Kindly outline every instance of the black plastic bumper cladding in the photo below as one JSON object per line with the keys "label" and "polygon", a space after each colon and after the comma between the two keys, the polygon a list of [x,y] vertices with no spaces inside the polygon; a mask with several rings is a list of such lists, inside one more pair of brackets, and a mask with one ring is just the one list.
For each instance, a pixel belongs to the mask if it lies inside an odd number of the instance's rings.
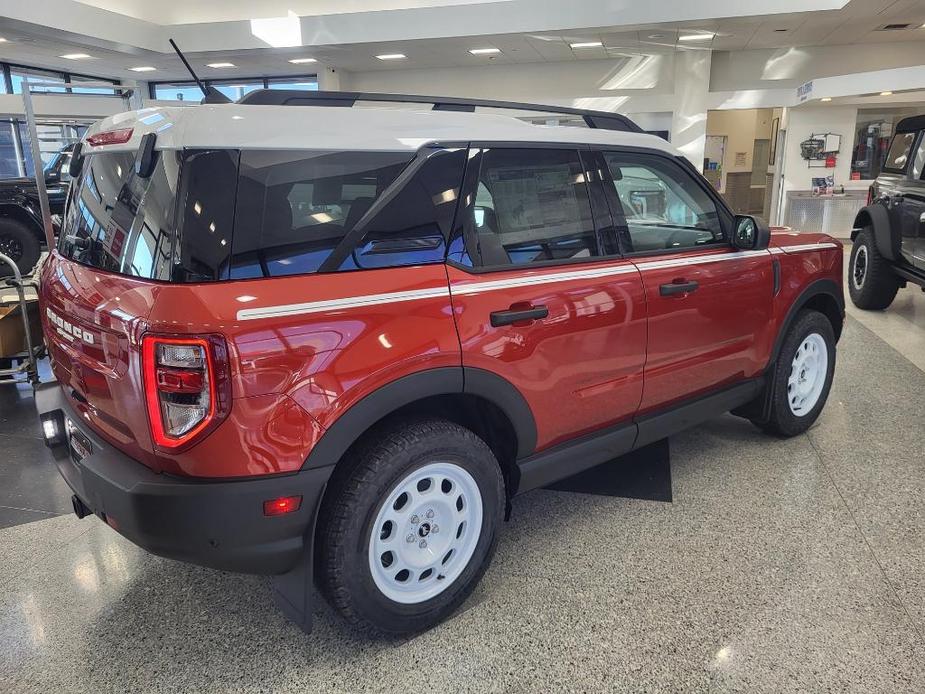
{"label": "black plastic bumper cladding", "polygon": [[[155,554],[217,569],[258,574],[278,574],[291,570],[302,558],[306,534],[314,531],[314,520],[323,490],[331,472],[331,467],[314,468],[294,474],[229,481],[212,481],[182,478],[156,473],[108,444],[84,425],[81,429],[92,445],[92,454],[77,462],[72,459],[68,445],[52,448],[59,472],[82,503],[129,540]],[[79,426],[81,419],[72,409],[59,385],[54,382],[41,385],[36,391],[36,404],[39,414],[61,411]],[[269,518],[263,514],[263,501],[301,493],[303,500],[298,512]]]}

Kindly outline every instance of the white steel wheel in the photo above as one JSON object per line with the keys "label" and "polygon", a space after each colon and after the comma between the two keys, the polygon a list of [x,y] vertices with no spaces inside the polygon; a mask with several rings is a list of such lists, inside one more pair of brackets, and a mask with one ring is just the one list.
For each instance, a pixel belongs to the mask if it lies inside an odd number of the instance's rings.
{"label": "white steel wheel", "polygon": [[465,469],[453,463],[435,462],[419,468],[399,481],[387,495],[371,528],[368,557],[370,571],[375,585],[389,599],[402,604],[415,604],[427,601],[441,593],[455,581],[467,566],[476,548],[482,527],[483,503],[477,483]]}
{"label": "white steel wheel", "polygon": [[867,275],[869,260],[867,245],[859,245],[854,258],[853,266],[851,270],[851,280],[853,285],[856,290],[860,291],[862,288]]}
{"label": "white steel wheel", "polygon": [[793,358],[791,372],[787,383],[788,402],[791,412],[798,417],[808,414],[818,402],[826,383],[829,357],[826,342],[820,334],[814,332],[808,335],[799,346]]}

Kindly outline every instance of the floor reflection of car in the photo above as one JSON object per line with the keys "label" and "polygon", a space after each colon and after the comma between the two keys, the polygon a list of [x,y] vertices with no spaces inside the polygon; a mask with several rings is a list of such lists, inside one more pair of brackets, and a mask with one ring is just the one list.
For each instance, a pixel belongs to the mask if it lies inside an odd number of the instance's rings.
{"label": "floor reflection of car", "polygon": [[[0,252],[12,259],[24,274],[30,271],[38,260],[45,241],[37,186],[32,178],[24,177],[0,180]],[[69,166],[73,144],[54,154],[51,160],[44,166],[44,175],[51,213],[53,217],[62,215],[70,180]],[[10,270],[5,264],[0,264],[0,275],[9,274]]]}

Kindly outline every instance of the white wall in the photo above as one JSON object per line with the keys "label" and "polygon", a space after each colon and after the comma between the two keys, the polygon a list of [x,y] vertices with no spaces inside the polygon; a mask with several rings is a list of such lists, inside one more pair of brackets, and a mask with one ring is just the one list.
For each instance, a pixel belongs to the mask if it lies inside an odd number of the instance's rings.
{"label": "white wall", "polygon": [[[812,190],[812,178],[834,175],[836,185],[850,185],[851,158],[857,115],[857,107],[843,107],[808,106],[789,110],[784,158],[784,190]],[[809,138],[813,134],[829,133],[842,135],[841,149],[836,159],[835,169],[817,168],[809,168],[806,161],[801,156],[800,143]]]}
{"label": "white wall", "polygon": [[809,80],[853,73],[925,64],[925,41],[917,42],[902,41],[893,43],[825,46],[809,46],[785,48],[736,51],[716,51],[713,56],[710,85],[710,92],[764,89],[794,88]]}

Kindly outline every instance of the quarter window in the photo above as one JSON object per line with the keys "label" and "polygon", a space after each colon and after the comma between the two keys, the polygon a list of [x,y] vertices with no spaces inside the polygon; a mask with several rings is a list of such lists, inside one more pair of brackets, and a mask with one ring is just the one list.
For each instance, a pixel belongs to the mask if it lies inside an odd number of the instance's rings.
{"label": "quarter window", "polygon": [[585,174],[577,151],[561,149],[492,149],[484,149],[474,203],[467,208],[471,217],[467,222],[473,230],[483,265],[526,264],[536,262],[588,258],[600,255],[592,215]]}
{"label": "quarter window", "polygon": [[901,173],[905,172],[909,161],[909,157],[916,133],[911,132],[896,134],[892,141],[883,166],[884,170],[888,170]]}
{"label": "quarter window", "polygon": [[622,215],[625,221],[624,239],[632,252],[642,252],[696,247],[725,241],[718,209],[715,203],[695,180],[677,164],[661,157],[626,153],[605,153],[605,158],[610,172]]}

